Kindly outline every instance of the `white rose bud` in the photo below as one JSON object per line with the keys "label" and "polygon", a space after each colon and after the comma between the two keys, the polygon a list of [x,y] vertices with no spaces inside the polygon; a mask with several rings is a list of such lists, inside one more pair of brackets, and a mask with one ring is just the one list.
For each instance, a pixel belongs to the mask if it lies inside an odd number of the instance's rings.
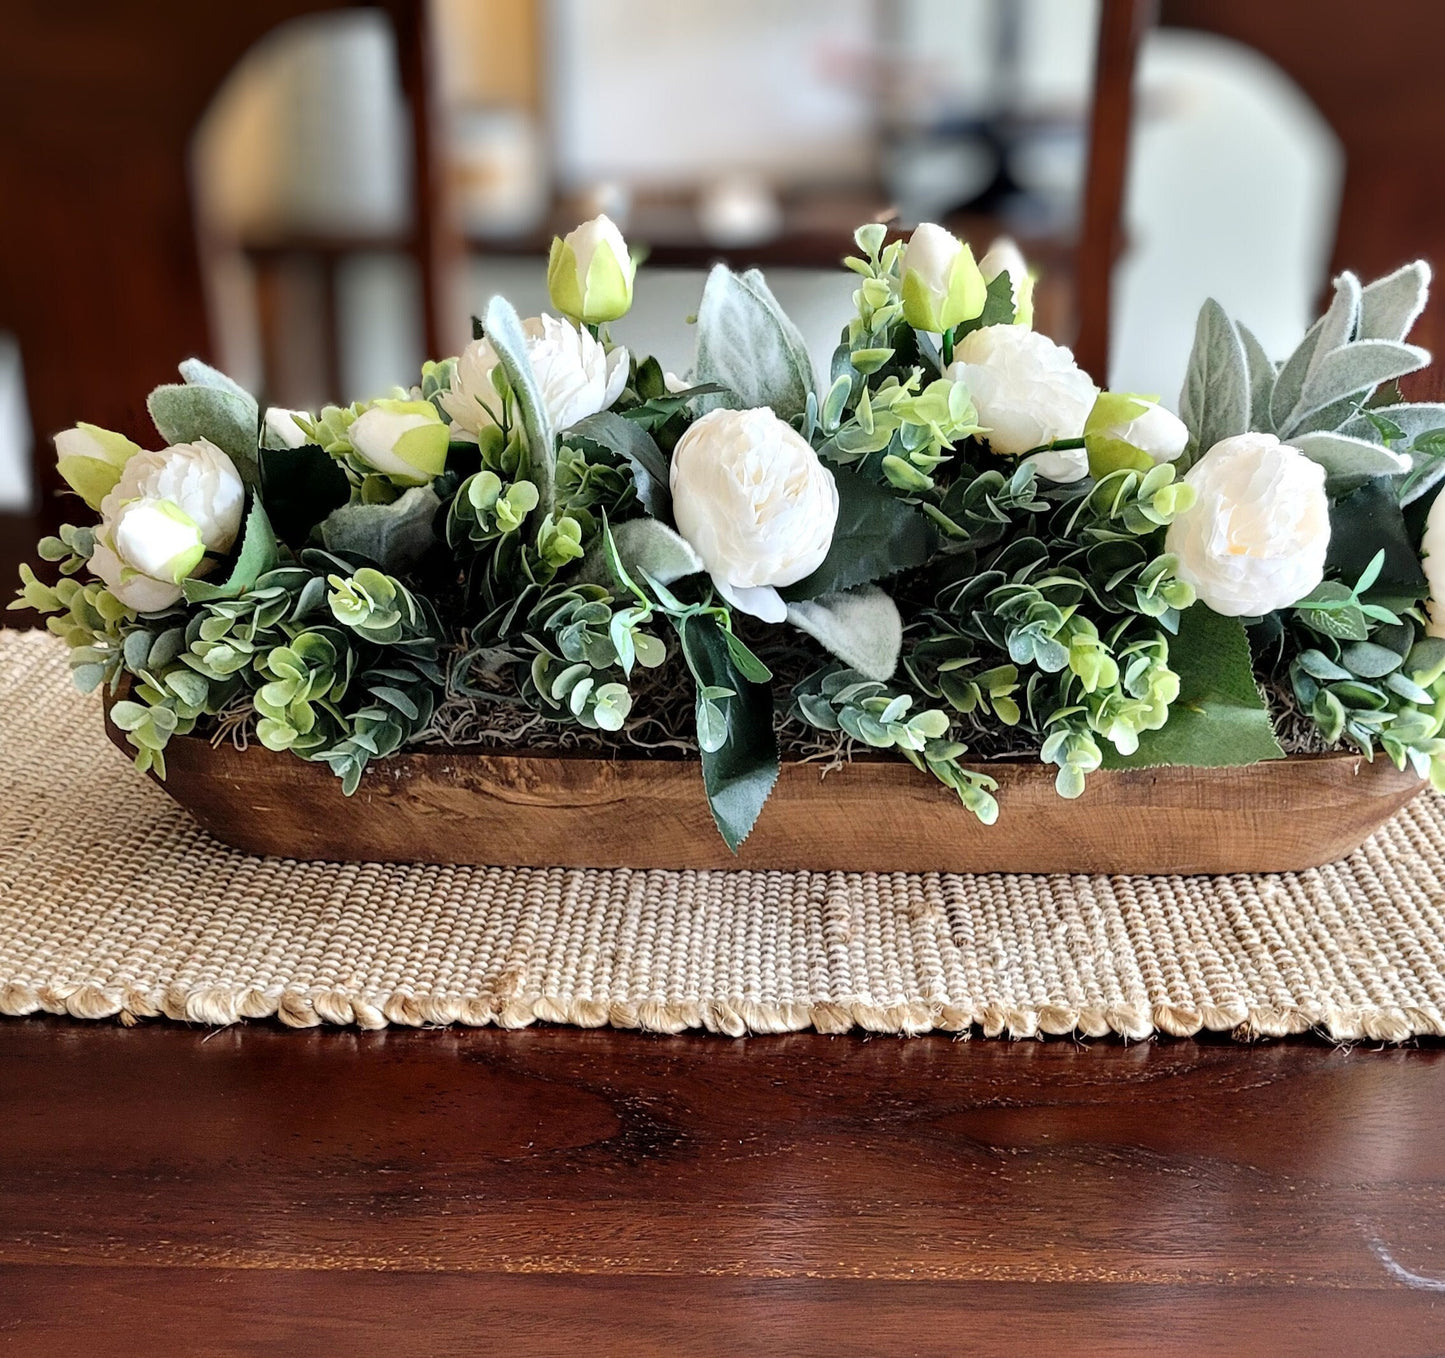
{"label": "white rose bud", "polygon": [[[954,361],[944,370],[944,376],[965,383],[992,451],[1003,456],[1021,456],[1058,440],[1080,438],[1099,391],[1076,363],[1070,350],[1025,327],[997,324],[973,331],[957,344]],[[1087,453],[1082,449],[1044,451],[1035,460],[1040,475],[1056,481],[1076,480],[1088,472]]]}
{"label": "white rose bud", "polygon": [[1421,542],[1422,565],[1429,588],[1427,635],[1445,639],[1445,493],[1436,497],[1430,508]]}
{"label": "white rose bud", "polygon": [[156,612],[168,607],[182,597],[181,582],[188,578],[204,557],[206,549],[197,523],[171,500],[144,498],[127,502],[114,519],[105,521],[98,530],[90,567],[119,601],[138,612]]}
{"label": "white rose bud", "polygon": [[1178,417],[1151,399],[1126,393],[1104,392],[1098,398],[1085,424],[1084,433],[1090,470],[1096,478],[1122,468],[1146,471],[1157,463],[1176,461],[1187,447],[1189,431]]}
{"label": "white rose bud", "polygon": [[100,504],[102,519],[114,525],[126,504],[137,499],[170,501],[197,526],[207,551],[220,554],[230,550],[240,529],[245,499],[245,486],[227,454],[205,439],[156,451],[141,451],[128,461],[116,485]]}
{"label": "white rose bud", "polygon": [[1321,583],[1330,533],[1324,468],[1270,434],[1248,433],[1219,441],[1199,460],[1183,479],[1196,490],[1196,503],[1173,521],[1166,534],[1166,550],[1178,557],[1178,577],[1194,586],[1200,600],[1221,616],[1259,616],[1295,603]]}
{"label": "white rose bud", "polygon": [[819,567],[830,549],[838,514],[838,495],[835,480],[808,442],[768,408],[744,410],[716,409],[694,422],[674,448],[670,474],[674,516],[679,533],[694,547],[722,597],[743,611],[775,624],[786,620],[786,606],[777,589],[800,581]]}
{"label": "white rose bud", "polygon": [[979,269],[986,283],[991,283],[1001,274],[1008,274],[1015,313],[1014,324],[1030,328],[1033,318],[1033,300],[1035,280],[1022,253],[1015,242],[1006,235],[995,239],[979,263]]}
{"label": "white rose bud", "polygon": [[312,418],[308,412],[273,406],[266,409],[264,417],[264,437],[266,446],[279,449],[293,449],[302,447],[313,441],[298,422],[298,417],[309,422]]}
{"label": "white rose bud", "polygon": [[128,461],[142,450],[124,436],[93,425],[82,423],[55,436],[54,441],[57,453],[57,468],[61,476],[92,510],[97,510],[105,496],[113,489]]}
{"label": "white rose bud", "polygon": [[579,322],[598,324],[617,320],[631,308],[635,268],[622,233],[605,213],[582,224],[563,237],[553,239],[548,265],[547,284],[552,303],[564,314]]}
{"label": "white rose bud", "polygon": [[449,439],[448,427],[429,400],[386,399],[374,400],[349,426],[346,435],[356,455],[369,466],[399,485],[425,485],[445,469]]}
{"label": "white rose bud", "polygon": [[982,314],[986,299],[986,284],[969,247],[941,226],[925,222],[915,229],[903,253],[901,264],[901,299],[904,318],[915,330],[941,333]]}
{"label": "white rose bud", "polygon": [[[627,381],[629,366],[627,350],[620,347],[608,351],[588,332],[547,314],[523,321],[527,353],[554,430],[565,430],[591,414],[607,409],[617,400]],[[491,343],[484,338],[471,343],[459,357],[449,390],[441,393],[440,400],[456,431],[475,437],[496,425],[502,402],[492,377],[499,361]]]}

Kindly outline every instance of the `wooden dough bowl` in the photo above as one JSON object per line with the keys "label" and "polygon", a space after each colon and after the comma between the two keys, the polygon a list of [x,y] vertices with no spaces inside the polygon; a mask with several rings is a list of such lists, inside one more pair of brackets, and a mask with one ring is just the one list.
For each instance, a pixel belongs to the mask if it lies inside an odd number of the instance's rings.
{"label": "wooden dough bowl", "polygon": [[[818,765],[787,764],[751,836],[733,856],[711,822],[697,762],[673,758],[603,758],[455,749],[414,750],[373,764],[349,800],[328,768],[254,746],[244,751],[185,736],[169,742],[164,789],[218,840],[251,853],[299,859],[551,867],[1147,874],[1275,872],[1316,866],[1345,856],[1417,794],[1423,782],[1385,761],[1347,753],[1295,757],[1248,767],[1212,770],[1176,768],[1092,774],[1083,797],[1066,802],[1053,791],[1053,768],[1022,761],[982,765],[998,782],[999,820],[982,827],[950,792],[899,759],[858,760],[821,777]],[[106,721],[113,741],[129,755],[125,737]]]}

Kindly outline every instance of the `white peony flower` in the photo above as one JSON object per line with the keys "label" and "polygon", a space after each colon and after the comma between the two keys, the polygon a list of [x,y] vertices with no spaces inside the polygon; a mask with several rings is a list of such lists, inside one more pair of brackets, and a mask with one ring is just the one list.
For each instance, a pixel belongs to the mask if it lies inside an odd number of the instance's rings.
{"label": "white peony flower", "polygon": [[[547,314],[523,321],[529,359],[554,430],[565,430],[587,416],[609,408],[623,391],[629,373],[628,352],[621,346],[608,351],[588,332]],[[441,402],[453,425],[473,437],[496,424],[502,401],[492,379],[499,362],[491,343],[484,338],[470,344],[459,357],[450,390],[441,394]]]}
{"label": "white peony flower", "polygon": [[346,435],[356,455],[369,466],[398,484],[425,485],[445,469],[449,438],[448,427],[429,400],[408,401],[387,398],[374,401],[349,425]]}
{"label": "white peony flower", "polygon": [[188,444],[180,444],[158,451],[140,451],[127,462],[116,485],[100,504],[102,519],[113,526],[126,504],[137,499],[170,501],[197,525],[207,552],[222,553],[230,550],[240,529],[246,490],[228,454],[204,439]]}
{"label": "white peony flower", "polygon": [[263,423],[266,446],[282,449],[293,449],[302,447],[313,441],[297,421],[298,415],[309,422],[311,418],[308,412],[273,406],[266,409]]}
{"label": "white peony flower", "polygon": [[1436,497],[1430,508],[1421,542],[1422,565],[1429,587],[1427,635],[1445,638],[1445,493]]}
{"label": "white peony flower", "polygon": [[1021,251],[1011,237],[1001,236],[993,241],[988,250],[979,262],[979,270],[986,283],[991,283],[1001,274],[1008,274],[1015,313],[1014,324],[1028,327],[1032,325],[1033,311],[1034,278]]}
{"label": "white peony flower", "polygon": [[1324,468],[1271,434],[1247,433],[1217,442],[1183,478],[1197,493],[1196,503],[1169,526],[1165,550],[1178,556],[1178,577],[1195,587],[1200,601],[1224,616],[1259,616],[1297,602],[1321,583],[1330,533]]}
{"label": "white peony flower", "polygon": [[915,229],[903,253],[901,261],[901,300],[904,318],[914,329],[940,334],[981,314],[986,301],[986,284],[969,246],[937,224],[924,222]]}
{"label": "white peony flower", "polygon": [[836,481],[806,440],[766,407],[741,411],[719,408],[701,417],[684,434],[673,451],[670,479],[677,530],[696,550],[720,594],[733,606],[769,622],[784,622],[787,608],[777,589],[803,579],[822,564],[830,548],[839,512]]}
{"label": "white peony flower", "polygon": [[[964,382],[974,401],[978,419],[995,454],[1021,456],[1056,440],[1080,438],[1099,389],[1077,365],[1070,350],[1023,326],[997,325],[974,330],[959,342],[943,376]],[[1075,480],[1087,470],[1087,458],[1079,450],[1078,457],[1039,459],[1040,473],[1054,479]]]}
{"label": "white peony flower", "polygon": [[566,315],[582,323],[601,324],[618,319],[631,308],[635,268],[622,233],[604,213],[578,226],[564,237],[554,238],[550,252],[547,277],[549,294],[554,305]]}
{"label": "white peony flower", "polygon": [[183,592],[181,584],[200,563],[206,551],[198,524],[172,501],[147,497],[130,501],[98,528],[90,568],[121,603],[139,612],[157,612],[180,600]]}

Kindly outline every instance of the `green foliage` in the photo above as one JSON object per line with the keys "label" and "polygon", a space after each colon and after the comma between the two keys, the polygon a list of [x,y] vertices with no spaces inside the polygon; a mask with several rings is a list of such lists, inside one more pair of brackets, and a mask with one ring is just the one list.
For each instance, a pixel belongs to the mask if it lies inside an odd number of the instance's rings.
{"label": "green foliage", "polygon": [[773,725],[773,700],[767,681],[750,678],[740,668],[736,651],[715,618],[699,611],[674,620],[682,645],[683,654],[696,685],[695,710],[704,784],[715,822],[729,848],[735,852],[750,833],[781,771]]}
{"label": "green foliage", "polygon": [[925,515],[858,472],[836,467],[834,475],[839,497],[839,511],[832,544],[821,566],[802,580],[779,591],[786,601],[795,602],[838,592],[883,579],[927,562],[937,539]]}
{"label": "green foliage", "polygon": [[1371,627],[1367,640],[1349,641],[1316,635],[1316,644],[1299,650],[1289,664],[1289,678],[1296,700],[1330,742],[1347,741],[1370,758],[1378,747],[1402,770],[1408,764],[1422,776],[1430,776],[1438,783],[1445,779],[1445,740],[1441,739],[1441,714],[1445,705],[1445,640],[1421,635],[1415,621],[1407,616],[1396,623]]}
{"label": "green foliage", "polygon": [[556,498],[556,444],[547,408],[527,354],[526,338],[516,310],[502,297],[493,297],[488,304],[483,321],[483,329],[498,357],[500,366],[520,413],[520,422],[526,438],[525,474],[537,488],[540,505],[547,514],[553,511]]}
{"label": "green foliage", "polygon": [[193,358],[180,365],[185,384],[162,385],[153,390],[146,404],[157,430],[168,445],[206,439],[229,455],[242,479],[252,487],[259,485],[258,441],[260,414],[256,400],[228,377]]}
{"label": "green foliage", "polygon": [[260,497],[267,507],[276,533],[281,540],[298,550],[308,544],[316,527],[334,510],[347,503],[351,495],[351,486],[344,468],[317,444],[299,448],[261,449],[259,453]]}
{"label": "green foliage", "polygon": [[769,406],[784,421],[801,416],[818,387],[805,341],[778,304],[761,273],[756,268],[737,275],[720,263],[708,275],[697,315],[697,344],[694,370],[699,382],[722,386],[727,394],[701,396],[696,403],[700,413],[726,404],[741,409]]}
{"label": "green foliage", "polygon": [[855,740],[872,748],[897,750],[919,768],[928,771],[953,790],[983,824],[993,824],[999,809],[992,794],[997,782],[960,764],[967,747],[950,736],[953,722],[948,712],[934,707],[914,711],[915,697],[897,686],[878,681],[844,665],[833,665],[813,673],[792,689],[793,711],[798,718],[820,731],[842,731]]}
{"label": "green foliage", "polygon": [[1105,753],[1108,767],[1139,768],[1170,764],[1215,767],[1247,764],[1283,757],[1266,707],[1255,684],[1249,642],[1240,619],[1222,617],[1199,603],[1182,614],[1178,635],[1169,642],[1170,669],[1178,675],[1178,694],[1162,727],[1144,733],[1135,752]]}

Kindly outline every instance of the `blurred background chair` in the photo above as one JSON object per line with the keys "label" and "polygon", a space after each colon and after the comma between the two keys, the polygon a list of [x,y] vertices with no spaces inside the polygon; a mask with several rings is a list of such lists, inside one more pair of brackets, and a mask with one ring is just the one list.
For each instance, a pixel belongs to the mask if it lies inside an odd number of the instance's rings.
{"label": "blurred background chair", "polygon": [[[690,359],[686,326],[709,261],[763,265],[821,361],[832,347],[852,285],[836,267],[857,221],[943,219],[982,249],[999,229],[1013,233],[1042,268],[1039,327],[1074,343],[1095,376],[1174,398],[1199,300],[1212,292],[1281,350],[1292,342],[1325,284],[1330,256],[1368,273],[1432,249],[1442,229],[1423,152],[1445,115],[1423,72],[1445,19],[1425,0],[1386,0],[1363,35],[1346,1],[1161,0],[1165,29],[1147,34],[1150,0],[743,0],[724,7],[656,0],[406,0],[359,8],[317,0],[263,0],[227,10],[155,2],[23,9],[11,18],[0,60],[0,192],[0,335],[0,506],[0,581],[61,514],[47,436],[82,417],[148,438],[143,395],[189,353],[206,354],[275,402],[304,405],[365,395],[410,378],[421,358],[458,349],[469,312],[502,289],[527,313],[546,305],[542,262],[551,232],[606,209],[651,253],[648,281],[626,323],[628,340],[682,371]],[[1351,185],[1336,233],[1340,179]]]}

